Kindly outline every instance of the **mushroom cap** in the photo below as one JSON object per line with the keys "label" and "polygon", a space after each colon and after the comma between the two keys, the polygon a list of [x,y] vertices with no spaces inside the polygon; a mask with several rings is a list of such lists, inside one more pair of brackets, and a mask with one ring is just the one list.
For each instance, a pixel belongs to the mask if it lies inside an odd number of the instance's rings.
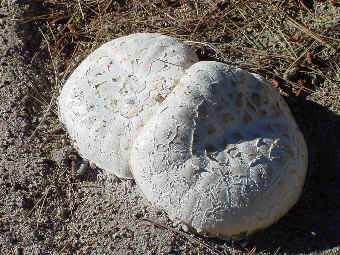
{"label": "mushroom cap", "polygon": [[82,156],[93,162],[98,166],[122,178],[132,178],[129,165],[130,149],[139,128],[143,126],[153,113],[176,85],[186,69],[199,60],[193,50],[182,42],[167,36],[158,34],[140,33],[116,39],[105,44],[88,56],[76,69],[68,79],[61,92],[59,99],[59,117],[66,127],[78,150]]}
{"label": "mushroom cap", "polygon": [[179,221],[203,235],[225,239],[238,238],[269,226],[286,213],[297,201],[302,191],[307,168],[307,148],[303,137],[285,101],[271,85],[258,75],[217,62],[198,62],[190,67],[181,79],[179,84],[165,100],[157,111],[141,130],[132,147],[130,161],[135,180],[148,200],[168,213],[171,219]]}

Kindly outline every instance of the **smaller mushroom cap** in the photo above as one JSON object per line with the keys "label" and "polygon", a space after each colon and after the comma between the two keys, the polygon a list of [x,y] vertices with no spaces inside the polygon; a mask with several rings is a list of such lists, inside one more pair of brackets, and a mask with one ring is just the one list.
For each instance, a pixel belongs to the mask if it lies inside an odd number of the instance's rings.
{"label": "smaller mushroom cap", "polygon": [[284,215],[296,202],[302,191],[307,168],[307,151],[304,139],[286,103],[276,90],[266,81],[259,76],[218,62],[200,62],[191,66],[181,79],[180,83],[166,99],[161,106],[139,133],[131,151],[131,166],[135,180],[148,200],[158,207],[163,208],[173,220],[178,220],[201,234],[226,239],[237,238],[267,227]]}
{"label": "smaller mushroom cap", "polygon": [[186,69],[199,60],[191,48],[182,42],[168,36],[157,34],[140,33],[118,38],[103,45],[87,57],[71,75],[62,89],[59,99],[59,115],[61,120],[65,125],[70,135],[82,156],[109,172],[116,174],[119,178],[132,178],[129,164],[130,148],[139,128],[143,126],[153,113],[176,85]]}

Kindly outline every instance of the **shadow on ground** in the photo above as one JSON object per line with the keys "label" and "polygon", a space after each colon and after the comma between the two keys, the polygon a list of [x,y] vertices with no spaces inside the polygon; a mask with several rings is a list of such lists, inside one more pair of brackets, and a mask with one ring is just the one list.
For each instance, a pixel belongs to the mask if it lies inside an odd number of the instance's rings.
{"label": "shadow on ground", "polygon": [[315,103],[301,99],[300,100],[290,99],[288,102],[301,129],[305,137],[309,151],[309,164],[308,175],[303,194],[300,200],[292,210],[277,223],[265,231],[256,234],[249,240],[249,246],[256,246],[258,251],[271,251],[274,253],[279,246],[282,252],[293,253],[300,253],[321,252],[339,246],[340,242],[340,116]]}

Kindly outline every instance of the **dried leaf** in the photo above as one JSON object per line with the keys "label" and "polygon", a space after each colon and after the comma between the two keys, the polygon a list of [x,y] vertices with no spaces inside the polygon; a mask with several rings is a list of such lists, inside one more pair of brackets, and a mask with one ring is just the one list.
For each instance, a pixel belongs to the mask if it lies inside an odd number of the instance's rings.
{"label": "dried leaf", "polygon": [[299,79],[296,87],[293,88],[293,92],[296,96],[300,96],[301,93],[306,84],[306,80]]}
{"label": "dried leaf", "polygon": [[340,1],[338,0],[330,0],[330,2],[332,6],[339,7],[340,5]]}
{"label": "dried leaf", "polygon": [[73,24],[68,24],[68,26],[67,26],[70,31],[76,40],[77,39],[78,39],[80,35]]}
{"label": "dried leaf", "polygon": [[62,20],[67,18],[68,17],[60,14],[56,14],[58,15],[50,15],[47,19],[49,20],[49,24],[52,26],[55,26],[58,21]]}
{"label": "dried leaf", "polygon": [[289,40],[295,42],[297,42],[301,40],[302,39],[302,35],[299,33],[294,34],[293,36],[289,37]]}
{"label": "dried leaf", "polygon": [[298,81],[298,85],[301,87],[302,86],[303,88],[306,84],[306,80],[299,79]]}
{"label": "dried leaf", "polygon": [[275,79],[271,79],[271,82],[274,87],[277,88],[279,87],[279,82]]}
{"label": "dried leaf", "polygon": [[107,9],[109,8],[112,3],[112,0],[108,0],[107,2],[101,11],[102,14],[106,13]]}
{"label": "dried leaf", "polygon": [[307,63],[312,64],[313,64],[313,60],[311,54],[308,52],[307,51],[306,58]]}
{"label": "dried leaf", "polygon": [[164,6],[168,7],[169,5],[169,1],[165,0],[161,0],[161,2],[162,2]]}
{"label": "dried leaf", "polygon": [[63,128],[58,128],[54,130],[53,130],[50,132],[49,133],[50,136],[53,136],[63,134],[64,132]]}
{"label": "dried leaf", "polygon": [[67,35],[68,34],[65,34],[59,39],[58,40],[56,43],[56,48],[59,50],[61,48],[62,42],[66,39]]}

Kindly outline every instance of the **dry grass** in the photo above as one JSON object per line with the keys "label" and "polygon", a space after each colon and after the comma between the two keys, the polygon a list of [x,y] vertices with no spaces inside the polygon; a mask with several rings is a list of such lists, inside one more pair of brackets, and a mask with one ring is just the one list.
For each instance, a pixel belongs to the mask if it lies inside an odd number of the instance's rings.
{"label": "dry grass", "polygon": [[[244,0],[232,1],[208,0],[204,1],[194,0],[147,0],[143,1],[105,0],[47,0],[41,13],[25,17],[21,22],[33,22],[40,27],[44,39],[31,60],[33,62],[40,58],[52,58],[48,70],[56,77],[51,83],[55,84],[48,92],[44,91],[38,96],[34,98],[46,107],[46,112],[50,111],[58,91],[69,74],[87,55],[102,44],[115,38],[137,32],[156,32],[172,36],[185,41],[195,49],[201,60],[216,60],[243,68],[262,75],[273,82],[273,86],[277,87],[285,97],[322,102],[335,112],[340,112],[340,42],[339,9],[333,1],[294,1],[290,0],[248,1]],[[40,198],[25,215],[28,224],[44,222],[44,217],[57,219],[71,212],[73,207],[79,205],[77,190],[81,184],[68,175],[69,169],[60,169],[39,188]],[[56,206],[65,209],[57,215],[49,215],[49,210]],[[73,250],[65,244],[60,253]],[[211,254],[227,254],[216,251],[208,246]],[[16,215],[10,215],[5,217],[1,217],[1,221],[8,220]],[[248,254],[260,254],[255,247]],[[277,247],[271,254],[280,253]],[[46,92],[54,95],[44,97]],[[58,204],[52,205],[50,201]]]}
{"label": "dry grass", "polygon": [[[42,20],[50,43],[53,47],[54,54],[58,59],[58,72],[71,72],[75,63],[74,56],[79,57],[78,61],[105,42],[114,38],[137,32],[154,32],[166,34],[187,41],[195,48],[201,59],[212,59],[235,65],[274,80],[274,84],[282,89],[282,93],[287,96],[304,96],[312,94],[321,87],[325,81],[333,87],[340,81],[336,76],[339,72],[339,48],[340,42],[339,13],[336,17],[337,7],[328,5],[326,10],[324,6],[328,3],[316,3],[312,5],[299,1],[164,1],[96,1],[92,0],[82,1],[51,1],[47,3],[46,13],[36,17],[27,18],[26,20]],[[47,48],[46,42],[41,48]]]}

